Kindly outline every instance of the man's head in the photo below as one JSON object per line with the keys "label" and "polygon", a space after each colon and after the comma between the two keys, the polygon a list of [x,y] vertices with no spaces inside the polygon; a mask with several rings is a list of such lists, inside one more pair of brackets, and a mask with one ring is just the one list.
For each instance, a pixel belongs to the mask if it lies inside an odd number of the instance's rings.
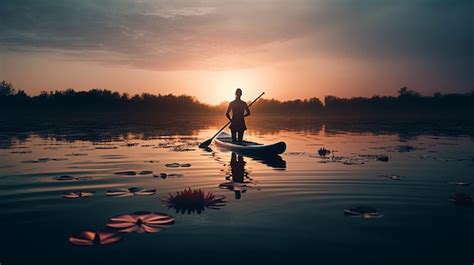
{"label": "man's head", "polygon": [[242,96],[242,90],[239,88],[237,88],[235,92],[236,97],[239,98]]}

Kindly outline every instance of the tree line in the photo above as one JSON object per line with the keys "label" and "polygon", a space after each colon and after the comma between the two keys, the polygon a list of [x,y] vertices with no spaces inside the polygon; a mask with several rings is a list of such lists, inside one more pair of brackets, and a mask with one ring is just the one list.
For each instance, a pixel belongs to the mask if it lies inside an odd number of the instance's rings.
{"label": "tree line", "polygon": [[[30,96],[22,90],[18,90],[10,83],[3,80],[0,84],[0,110],[4,113],[14,114],[35,113],[40,114],[44,113],[65,115],[89,113],[125,113],[129,114],[138,113],[170,114],[189,113],[222,113],[227,106],[225,102],[216,106],[201,103],[196,98],[186,95],[155,95],[147,93],[132,95],[110,91],[105,89],[92,89],[88,91],[76,91],[72,89],[50,92],[42,92],[38,95]],[[256,113],[282,115],[308,115],[366,117],[411,117],[416,116],[423,117],[430,116],[437,117],[442,116],[471,117],[474,112],[474,92],[462,94],[446,94],[436,93],[431,96],[424,96],[403,86],[398,92],[398,96],[382,96],[341,98],[334,96],[326,96],[323,102],[317,98],[298,100],[281,101],[273,99],[262,99],[252,107],[252,112]]]}

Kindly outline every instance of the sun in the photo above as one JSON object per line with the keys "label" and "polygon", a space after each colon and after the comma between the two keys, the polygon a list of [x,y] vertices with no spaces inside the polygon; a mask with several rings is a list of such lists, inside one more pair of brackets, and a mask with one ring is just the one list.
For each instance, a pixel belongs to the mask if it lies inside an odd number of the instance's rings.
{"label": "sun", "polygon": [[199,97],[205,98],[205,101],[215,105],[225,101],[230,101],[234,99],[234,93],[237,88],[241,88],[243,91],[242,99],[246,101],[251,100],[260,94],[262,89],[261,86],[262,81],[260,76],[252,70],[235,70],[231,71],[226,71],[212,72],[208,73],[206,80],[206,85],[207,89],[202,90],[204,94]]}

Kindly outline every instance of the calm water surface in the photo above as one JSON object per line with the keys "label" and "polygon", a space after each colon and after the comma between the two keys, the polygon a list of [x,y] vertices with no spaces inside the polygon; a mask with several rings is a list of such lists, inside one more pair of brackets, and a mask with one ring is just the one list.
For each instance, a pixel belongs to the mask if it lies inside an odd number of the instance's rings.
{"label": "calm water surface", "polygon": [[[322,125],[293,129],[283,128],[270,130],[254,126],[249,132],[248,139],[268,143],[285,140],[289,148],[281,157],[263,160],[240,156],[213,146],[207,151],[195,146],[214,133],[217,125],[194,129],[154,131],[124,128],[118,133],[113,129],[94,130],[72,129],[51,132],[13,131],[3,133],[0,146],[0,184],[1,264],[182,264],[186,262],[215,264],[221,262],[228,264],[400,264],[471,264],[474,260],[474,207],[455,205],[448,198],[454,193],[474,194],[474,186],[460,186],[452,182],[474,182],[474,142],[471,134],[462,131],[454,133],[437,133],[436,125],[413,134],[387,130],[381,125],[374,130],[332,129]],[[122,240],[110,245],[76,246],[67,239],[84,231],[116,231],[106,226],[111,217],[133,213],[139,211],[161,212],[175,217],[175,223],[156,233],[127,233]],[[165,203],[166,198],[188,188],[210,192],[217,196],[225,196],[225,204],[190,213],[178,211]],[[119,197],[106,196],[107,191],[132,187],[156,189],[155,195]],[[380,212],[380,218],[345,217],[344,210],[355,206],[372,206]],[[63,199],[63,193],[92,190],[96,195],[86,198]],[[316,151],[322,146],[334,152],[322,159]],[[121,171],[153,171],[138,175],[117,175]],[[377,155],[388,155],[389,162],[378,161]],[[168,167],[170,163],[191,164],[183,167]],[[70,176],[71,180],[55,180],[59,176]],[[402,176],[399,180],[380,176]],[[164,178],[159,173],[175,174]]]}

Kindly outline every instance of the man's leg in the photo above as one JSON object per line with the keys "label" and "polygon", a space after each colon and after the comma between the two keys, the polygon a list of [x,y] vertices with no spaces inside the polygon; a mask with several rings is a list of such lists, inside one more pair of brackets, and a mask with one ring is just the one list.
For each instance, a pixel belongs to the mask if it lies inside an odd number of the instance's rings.
{"label": "man's leg", "polygon": [[237,140],[237,131],[235,130],[231,130],[232,140],[232,142],[236,142]]}
{"label": "man's leg", "polygon": [[238,136],[238,141],[241,142],[243,141],[243,137],[244,131],[239,131]]}

